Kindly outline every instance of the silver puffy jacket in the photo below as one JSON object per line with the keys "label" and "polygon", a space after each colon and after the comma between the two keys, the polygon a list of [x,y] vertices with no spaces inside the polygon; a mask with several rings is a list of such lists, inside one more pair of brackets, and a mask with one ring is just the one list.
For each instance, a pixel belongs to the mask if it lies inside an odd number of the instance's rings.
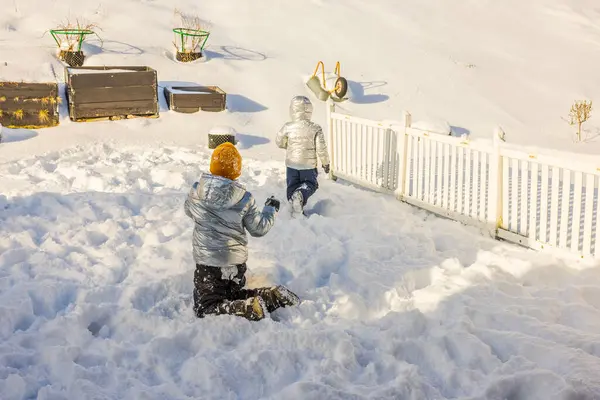
{"label": "silver puffy jacket", "polygon": [[317,168],[317,155],[323,165],[329,165],[329,158],[326,144],[323,132],[320,125],[311,121],[313,107],[309,99],[304,96],[297,96],[292,99],[289,109],[291,121],[286,123],[280,130],[276,137],[276,143],[279,148],[287,149],[286,160],[286,166],[299,170],[303,170]]}
{"label": "silver puffy jacket", "polygon": [[254,197],[238,182],[218,176],[205,173],[200,178],[193,186],[189,193],[184,205],[185,213],[194,220],[195,224],[193,235],[193,255],[196,263],[209,266],[224,267],[245,263],[248,259],[246,230],[253,236],[257,237],[265,235],[273,226],[275,219],[275,207],[265,206],[262,211],[258,209]]}

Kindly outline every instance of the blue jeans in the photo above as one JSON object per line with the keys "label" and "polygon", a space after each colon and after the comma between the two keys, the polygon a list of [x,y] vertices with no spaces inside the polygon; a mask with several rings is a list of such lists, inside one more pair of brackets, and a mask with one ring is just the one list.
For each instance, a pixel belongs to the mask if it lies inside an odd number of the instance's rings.
{"label": "blue jeans", "polygon": [[294,191],[299,190],[303,196],[303,206],[306,205],[308,198],[314,194],[318,188],[318,183],[317,179],[318,173],[317,168],[305,170],[298,170],[287,167],[287,197],[289,202]]}

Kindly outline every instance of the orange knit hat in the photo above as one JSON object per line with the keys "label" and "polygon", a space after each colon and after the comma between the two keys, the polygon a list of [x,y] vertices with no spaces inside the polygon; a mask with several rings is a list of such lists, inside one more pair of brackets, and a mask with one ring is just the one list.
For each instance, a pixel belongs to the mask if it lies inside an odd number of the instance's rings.
{"label": "orange knit hat", "polygon": [[242,158],[237,149],[231,142],[225,142],[215,148],[211,156],[210,171],[213,175],[217,175],[231,180],[235,180],[241,175],[242,163]]}

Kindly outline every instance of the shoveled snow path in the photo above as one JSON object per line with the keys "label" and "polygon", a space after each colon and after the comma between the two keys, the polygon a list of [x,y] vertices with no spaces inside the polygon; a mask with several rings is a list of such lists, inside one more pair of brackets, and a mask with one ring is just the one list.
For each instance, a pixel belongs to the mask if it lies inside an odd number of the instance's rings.
{"label": "shoveled snow path", "polygon": [[[0,389],[3,399],[237,399],[282,398],[341,399],[587,399],[600,398],[600,270],[596,265],[539,254],[483,238],[474,231],[451,221],[439,219],[390,198],[320,177],[321,188],[310,202],[312,214],[306,220],[292,220],[283,208],[270,234],[250,241],[249,285],[286,284],[304,300],[300,307],[276,311],[270,319],[255,323],[229,316],[194,319],[191,309],[192,276],[191,237],[192,224],[183,211],[183,202],[191,184],[208,165],[209,152],[201,148],[149,147],[116,148],[106,144],[80,147],[0,165],[0,309]],[[271,193],[283,200],[285,179],[282,163],[245,160],[242,178],[261,204]]]}

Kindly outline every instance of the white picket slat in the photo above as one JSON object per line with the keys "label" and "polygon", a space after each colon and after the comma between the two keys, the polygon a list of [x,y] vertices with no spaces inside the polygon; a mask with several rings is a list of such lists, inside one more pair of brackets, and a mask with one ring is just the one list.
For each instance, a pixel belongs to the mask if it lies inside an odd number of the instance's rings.
{"label": "white picket slat", "polygon": [[472,203],[470,217],[474,219],[479,220],[479,210],[480,198],[482,194],[482,189],[480,185],[481,164],[480,159],[481,154],[478,150],[473,150],[472,157]]}
{"label": "white picket slat", "polygon": [[583,230],[583,246],[582,250],[583,254],[591,254],[592,234],[593,211],[594,199],[595,180],[595,176],[591,174],[586,174],[585,193],[585,204]]}
{"label": "white picket slat", "polygon": [[451,146],[450,151],[451,152],[450,156],[451,160],[450,174],[450,184],[449,188],[450,194],[450,200],[448,209],[454,212],[456,204],[456,180],[457,158],[457,152],[458,148],[454,146]]}
{"label": "white picket slat", "polygon": [[502,224],[502,228],[509,231],[509,203],[510,199],[509,172],[509,166],[510,158],[504,157],[502,169],[501,173],[502,179],[502,217],[503,215]]}
{"label": "white picket slat", "polygon": [[424,139],[423,142],[424,173],[423,197],[422,200],[428,203],[431,203],[430,196],[430,180],[431,172],[430,174],[431,162],[431,151],[430,153],[431,141],[428,139]]}
{"label": "white picket slat", "polygon": [[537,216],[538,206],[537,208],[538,180],[538,163],[532,161],[531,166],[531,182],[529,202],[530,206],[529,227],[529,233],[528,237],[532,243],[537,241],[537,224],[538,220]]}
{"label": "white picket slat", "polygon": [[510,170],[511,168],[510,191],[509,189],[510,197],[510,222],[509,229],[514,232],[518,231],[517,230],[519,203],[519,187],[518,182],[519,168],[520,160],[516,159],[511,159],[511,163]]}
{"label": "white picket slat", "polygon": [[486,213],[489,202],[489,191],[487,190],[489,182],[488,173],[487,154],[483,152],[481,154],[481,176],[480,183],[481,189],[480,193],[481,193],[479,201],[479,217],[480,221],[486,221],[487,217]]}
{"label": "white picket slat", "polygon": [[567,248],[569,228],[569,216],[570,204],[571,182],[571,170],[563,170],[562,195],[561,201],[562,203],[561,208],[560,225],[560,229],[558,246],[562,248]]}
{"label": "white picket slat", "polygon": [[550,231],[549,244],[552,246],[556,246],[558,242],[558,214],[559,216],[558,207],[559,195],[560,179],[559,175],[560,171],[559,168],[554,167],[552,168],[551,189],[551,195],[550,218]]}
{"label": "white picket slat", "polygon": [[471,211],[472,207],[471,205],[472,199],[472,190],[471,186],[472,182],[472,177],[471,172],[472,174],[471,157],[471,149],[467,147],[465,150],[465,164],[464,168],[465,174],[465,181],[464,188],[465,186],[464,195],[465,198],[463,214],[466,215],[471,215]]}
{"label": "white picket slat", "polygon": [[596,193],[596,219],[595,223],[596,227],[595,234],[595,257],[600,259],[600,177],[598,177],[598,183]]}
{"label": "white picket slat", "polygon": [[583,186],[582,182],[583,180],[582,175],[584,174],[576,170],[575,174],[573,211],[572,215],[571,236],[571,249],[574,253],[579,251],[580,230],[581,208],[582,192]]}
{"label": "white picket slat", "polygon": [[451,146],[446,143],[442,143],[444,150],[444,160],[443,185],[442,205],[442,209],[448,209],[450,202],[450,193],[451,187],[450,182],[450,176],[451,162],[450,164],[451,155],[450,150]]}
{"label": "white picket slat", "polygon": [[540,207],[540,223],[539,240],[543,243],[547,243],[547,231],[548,207],[548,178],[549,170],[548,165],[542,164],[541,188]]}
{"label": "white picket slat", "polygon": [[425,159],[424,155],[425,151],[425,141],[422,137],[417,142],[417,151],[419,163],[419,167],[417,172],[418,182],[418,200],[423,201],[425,194],[425,181],[424,177],[425,167]]}
{"label": "white picket slat", "polygon": [[519,195],[520,211],[520,223],[518,231],[519,234],[525,236],[527,235],[528,227],[528,199],[529,195],[528,191],[529,173],[529,162],[526,160],[520,160],[519,164],[521,175],[521,186]]}
{"label": "white picket slat", "polygon": [[439,207],[443,207],[442,205],[443,187],[444,189],[443,182],[443,165],[444,155],[443,157],[444,144],[436,141],[436,161],[437,165],[436,188],[436,193],[435,197],[436,197],[435,205]]}
{"label": "white picket slat", "polygon": [[457,150],[458,171],[457,193],[457,197],[456,201],[457,205],[455,211],[459,213],[463,213],[464,193],[464,150],[462,147],[458,147]]}

